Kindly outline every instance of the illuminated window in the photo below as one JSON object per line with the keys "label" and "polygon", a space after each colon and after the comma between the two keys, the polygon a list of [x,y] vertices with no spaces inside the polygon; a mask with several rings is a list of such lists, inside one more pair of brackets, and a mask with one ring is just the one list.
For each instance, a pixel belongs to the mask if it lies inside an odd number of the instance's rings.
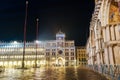
{"label": "illuminated window", "polygon": [[67,52],[66,51],[65,56],[69,56],[69,53]]}
{"label": "illuminated window", "polygon": [[46,49],[46,51],[50,51],[50,49]]}
{"label": "illuminated window", "polygon": [[65,46],[68,47],[68,43],[65,43]]}
{"label": "illuminated window", "polygon": [[52,55],[55,56],[55,52],[52,52]]}
{"label": "illuminated window", "polygon": [[71,49],[71,51],[74,51],[74,49]]}
{"label": "illuminated window", "polygon": [[71,60],[74,60],[74,57],[71,57]]}
{"label": "illuminated window", "polygon": [[65,49],[65,51],[69,51],[69,49]]}
{"label": "illuminated window", "polygon": [[71,52],[71,56],[74,56],[74,52]]}
{"label": "illuminated window", "polygon": [[48,52],[46,52],[46,56],[49,56],[51,54]]}
{"label": "illuminated window", "polygon": [[53,43],[52,46],[55,47],[56,47],[56,43]]}
{"label": "illuminated window", "polygon": [[69,57],[65,57],[65,60],[69,60]]}
{"label": "illuminated window", "polygon": [[71,43],[71,47],[75,46],[74,45],[74,43]]}
{"label": "illuminated window", "polygon": [[52,49],[52,51],[55,51],[57,49]]}

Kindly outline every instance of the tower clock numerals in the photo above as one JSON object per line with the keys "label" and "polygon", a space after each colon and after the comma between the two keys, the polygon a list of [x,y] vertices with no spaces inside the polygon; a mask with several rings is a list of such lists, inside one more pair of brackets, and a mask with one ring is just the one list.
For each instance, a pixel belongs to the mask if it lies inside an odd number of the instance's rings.
{"label": "tower clock numerals", "polygon": [[61,54],[64,52],[61,50],[59,50],[58,53]]}

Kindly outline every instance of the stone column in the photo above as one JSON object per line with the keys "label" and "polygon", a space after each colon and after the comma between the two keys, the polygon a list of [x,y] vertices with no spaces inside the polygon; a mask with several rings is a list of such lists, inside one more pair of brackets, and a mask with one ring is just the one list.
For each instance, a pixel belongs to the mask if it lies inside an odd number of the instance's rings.
{"label": "stone column", "polygon": [[97,38],[95,42],[96,42],[96,51],[97,53],[100,48],[99,47],[99,43]]}
{"label": "stone column", "polygon": [[105,58],[104,61],[105,59],[105,64],[109,65],[109,57],[107,47],[103,50],[105,51]]}
{"label": "stone column", "polygon": [[106,4],[104,0],[103,9],[103,17],[102,15],[103,19],[103,23],[102,23],[104,27],[105,25],[105,20],[106,16],[105,18],[106,11],[105,13],[106,9]]}
{"label": "stone column", "polygon": [[114,59],[114,63],[116,64],[120,64],[120,53],[119,55],[120,51],[120,48],[119,43],[118,45],[114,45],[113,47]]}
{"label": "stone column", "polygon": [[100,62],[100,55],[98,51],[97,56],[97,63],[99,66]]}
{"label": "stone column", "polygon": [[106,33],[107,41],[110,41],[110,32],[109,25],[107,25],[106,29]]}
{"label": "stone column", "polygon": [[105,5],[105,9],[104,13],[105,11],[104,16],[104,25],[108,24],[107,23],[107,0],[106,0]]}
{"label": "stone column", "polygon": [[109,24],[109,15],[110,5],[110,1],[108,0],[107,0],[106,4],[107,3],[106,5],[107,7],[105,15],[106,13],[106,24]]}
{"label": "stone column", "polygon": [[91,61],[90,62],[92,66],[93,64],[93,57],[91,55]]}
{"label": "stone column", "polygon": [[102,32],[103,30],[103,37],[105,43],[106,41],[106,35],[105,28],[104,26]]}
{"label": "stone column", "polygon": [[112,41],[113,41],[115,40],[115,36],[114,25],[111,25],[110,29],[111,33],[110,31]]}
{"label": "stone column", "polygon": [[114,65],[114,56],[113,53],[114,55],[113,51],[112,46],[109,46],[109,54],[110,64],[113,65]]}
{"label": "stone column", "polygon": [[102,14],[104,14],[103,18],[104,16],[104,22],[103,20],[104,27],[108,22],[108,18],[109,12],[108,14],[109,9],[107,8],[109,8],[108,4],[108,0],[105,0],[104,3],[104,13]]}
{"label": "stone column", "polygon": [[93,50],[91,48],[91,63],[93,66]]}
{"label": "stone column", "polygon": [[118,40],[119,42],[120,38],[120,30],[119,29],[120,25],[118,24],[119,25],[115,25],[115,32],[116,40]]}
{"label": "stone column", "polygon": [[100,54],[101,58],[101,64],[103,64],[103,58],[104,60],[103,55],[102,51],[101,50]]}

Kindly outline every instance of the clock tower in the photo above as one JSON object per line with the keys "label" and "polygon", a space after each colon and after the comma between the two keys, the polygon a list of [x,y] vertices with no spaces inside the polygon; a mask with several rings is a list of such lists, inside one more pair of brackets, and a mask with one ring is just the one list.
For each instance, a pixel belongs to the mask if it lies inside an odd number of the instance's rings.
{"label": "clock tower", "polygon": [[59,31],[56,35],[56,41],[57,49],[57,53],[58,65],[62,65],[61,66],[65,65],[64,61],[65,59],[65,49],[64,51],[65,43],[65,33],[61,32],[61,30],[59,30]]}

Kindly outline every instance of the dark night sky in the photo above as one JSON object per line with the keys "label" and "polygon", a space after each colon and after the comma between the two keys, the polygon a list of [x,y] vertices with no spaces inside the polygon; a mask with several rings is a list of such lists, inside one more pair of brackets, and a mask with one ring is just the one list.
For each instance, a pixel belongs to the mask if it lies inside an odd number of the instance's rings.
{"label": "dark night sky", "polygon": [[[58,31],[59,27],[60,29],[59,25],[61,26],[61,30],[66,33],[66,39],[73,40],[75,40],[76,45],[85,45],[86,41],[87,36],[88,38],[89,25],[90,21],[94,8],[94,0],[81,0],[77,1],[73,0],[28,0],[29,2],[28,9],[28,13],[27,32],[27,41],[31,41],[35,40],[36,28],[36,20],[35,20],[37,17],[40,18],[39,27],[39,39],[42,40],[53,40],[55,39],[55,35]],[[0,40],[3,41],[19,40],[23,40],[23,32],[25,13],[25,0],[3,0],[1,1],[0,2]]]}

